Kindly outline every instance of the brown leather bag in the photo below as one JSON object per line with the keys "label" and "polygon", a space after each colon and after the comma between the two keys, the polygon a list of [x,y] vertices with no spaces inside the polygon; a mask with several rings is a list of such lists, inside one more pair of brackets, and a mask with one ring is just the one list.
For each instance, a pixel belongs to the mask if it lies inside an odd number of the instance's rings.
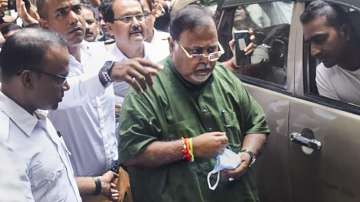
{"label": "brown leather bag", "polygon": [[117,182],[119,194],[120,196],[118,201],[116,202],[133,202],[132,194],[130,185],[130,181],[128,173],[121,167],[120,166],[118,173],[119,177],[118,178],[118,184]]}
{"label": "brown leather bag", "polygon": [[[130,181],[128,173],[121,167],[120,167],[118,171],[118,180],[117,182],[119,194],[119,200],[115,202],[133,202],[132,194],[131,192],[130,185]],[[83,202],[111,202],[109,199],[104,196],[100,195],[98,196],[86,196],[82,197]]]}

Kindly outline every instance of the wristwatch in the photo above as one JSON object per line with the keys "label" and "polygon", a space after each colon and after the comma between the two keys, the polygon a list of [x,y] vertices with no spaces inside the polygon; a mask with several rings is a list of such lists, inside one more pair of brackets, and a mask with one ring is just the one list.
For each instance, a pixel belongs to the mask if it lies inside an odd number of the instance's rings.
{"label": "wristwatch", "polygon": [[250,163],[248,167],[250,167],[254,164],[256,160],[256,156],[252,151],[244,149],[243,148],[240,152],[248,153],[250,157]]}
{"label": "wristwatch", "polygon": [[108,87],[112,82],[111,75],[111,71],[114,64],[114,62],[112,61],[106,61],[103,66],[99,72],[98,76],[101,83],[104,87]]}

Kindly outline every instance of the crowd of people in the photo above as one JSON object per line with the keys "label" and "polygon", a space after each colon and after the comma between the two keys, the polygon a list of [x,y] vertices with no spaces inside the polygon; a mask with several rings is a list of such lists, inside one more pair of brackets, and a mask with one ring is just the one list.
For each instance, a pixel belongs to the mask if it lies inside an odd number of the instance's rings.
{"label": "crowd of people", "polygon": [[[12,179],[0,177],[0,189],[18,194],[0,194],[0,201],[144,201],[148,202],[205,201],[260,201],[252,175],[252,167],[270,132],[262,109],[233,73],[218,61],[223,53],[212,14],[197,1],[174,1],[168,29],[155,29],[157,19],[169,12],[170,2],[156,0],[117,0],[91,1],[92,5],[83,4],[78,0],[37,0],[28,6],[21,0],[16,0],[17,13],[23,24],[5,23],[8,31],[4,34],[2,26],[3,40],[0,55],[1,77],[0,108],[0,153],[12,166]],[[326,90],[320,79],[326,76],[324,67],[336,66],[337,70],[358,71],[358,58],[333,57],[332,45],[340,45],[350,54],[358,49],[351,45],[351,36],[344,20],[337,20],[336,9],[327,3],[317,0],[307,8],[301,18],[304,27],[305,39],[315,45],[311,52],[323,59],[322,67],[324,73],[319,75],[320,94]],[[317,29],[330,32],[325,38]],[[115,108],[121,109],[117,122]]]}

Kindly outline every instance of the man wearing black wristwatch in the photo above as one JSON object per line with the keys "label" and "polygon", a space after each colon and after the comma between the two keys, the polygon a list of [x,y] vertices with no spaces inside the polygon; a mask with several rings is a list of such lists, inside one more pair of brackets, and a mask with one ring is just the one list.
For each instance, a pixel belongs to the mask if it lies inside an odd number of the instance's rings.
{"label": "man wearing black wristwatch", "polygon": [[36,3],[40,17],[39,22],[41,27],[57,32],[67,43],[68,49],[71,55],[69,64],[70,72],[69,84],[71,90],[66,92],[58,110],[50,112],[49,117],[53,122],[55,126],[61,133],[71,153],[71,161],[80,191],[84,201],[89,201],[85,196],[101,194],[112,200],[122,200],[125,193],[116,188],[116,174],[110,170],[112,163],[117,160],[117,140],[115,134],[114,92],[112,86],[113,81],[126,81],[137,90],[147,87],[152,84],[152,75],[156,74],[160,67],[144,59],[133,59],[124,61],[120,63],[112,63],[110,57],[101,43],[88,43],[84,41],[84,20],[81,15],[80,0],[38,0]]}

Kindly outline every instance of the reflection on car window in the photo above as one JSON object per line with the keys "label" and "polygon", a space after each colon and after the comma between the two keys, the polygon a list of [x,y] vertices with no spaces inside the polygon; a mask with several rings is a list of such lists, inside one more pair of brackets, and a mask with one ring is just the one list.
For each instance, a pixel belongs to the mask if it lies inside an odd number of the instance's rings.
{"label": "reflection on car window", "polygon": [[[322,16],[316,16],[308,19],[306,15],[311,15],[307,8],[301,18],[304,29],[304,33],[305,49],[309,59],[305,69],[307,73],[306,81],[306,94],[324,97],[330,99],[335,100],[354,105],[360,106],[360,62],[358,54],[354,54],[360,51],[359,41],[360,21],[360,12],[353,9],[334,4],[326,4],[316,7],[322,8],[333,9],[338,15],[333,19],[337,19],[337,24],[330,23],[328,18],[324,18],[323,23],[321,20],[314,28],[310,23]],[[318,28],[322,28],[322,32],[326,35],[316,35]]]}
{"label": "reflection on car window", "polygon": [[238,6],[235,12],[233,24],[234,32],[238,32],[240,30],[254,30],[255,40],[253,41],[257,45],[253,49],[249,56],[250,58],[248,64],[239,62],[240,58],[236,50],[236,48],[241,41],[237,38],[234,42],[234,48],[236,64],[236,68],[234,70],[237,74],[244,75],[271,82],[285,87],[286,83],[287,56],[288,54],[288,44],[293,4],[292,2],[282,2],[278,2],[244,5]]}

